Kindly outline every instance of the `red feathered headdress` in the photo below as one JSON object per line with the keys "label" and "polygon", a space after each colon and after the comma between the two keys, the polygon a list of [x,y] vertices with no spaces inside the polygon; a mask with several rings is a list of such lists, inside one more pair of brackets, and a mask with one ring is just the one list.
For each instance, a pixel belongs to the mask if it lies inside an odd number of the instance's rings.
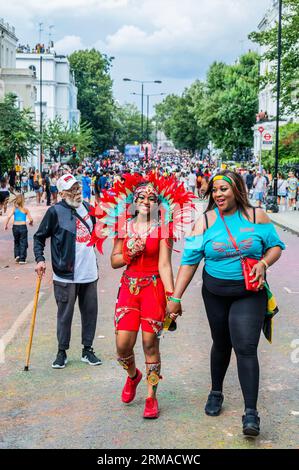
{"label": "red feathered headdress", "polygon": [[160,176],[155,172],[150,172],[144,177],[139,174],[123,174],[125,182],[117,181],[112,188],[108,190],[104,190],[99,204],[91,210],[91,214],[98,219],[91,238],[89,245],[95,245],[101,254],[103,252],[102,245],[106,238],[110,237],[113,238],[117,237],[122,238],[126,235],[127,222],[132,218],[132,206],[134,202],[134,193],[137,187],[143,183],[151,183],[158,195],[158,201],[161,217],[160,224],[162,232],[169,234],[168,238],[178,239],[189,225],[192,223],[192,215],[194,207],[194,203],[192,202],[195,197],[192,192],[185,190],[184,184],[179,182],[175,176],[166,177]]}

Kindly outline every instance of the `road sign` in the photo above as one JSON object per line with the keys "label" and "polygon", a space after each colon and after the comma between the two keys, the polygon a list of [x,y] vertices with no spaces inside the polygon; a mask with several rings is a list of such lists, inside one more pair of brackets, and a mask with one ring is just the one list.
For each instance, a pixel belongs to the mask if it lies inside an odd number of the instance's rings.
{"label": "road sign", "polygon": [[258,129],[258,131],[262,134],[264,131],[265,130],[263,126],[260,126]]}
{"label": "road sign", "polygon": [[272,150],[273,145],[273,141],[272,134],[269,132],[265,132],[262,136],[262,149],[265,150]]}

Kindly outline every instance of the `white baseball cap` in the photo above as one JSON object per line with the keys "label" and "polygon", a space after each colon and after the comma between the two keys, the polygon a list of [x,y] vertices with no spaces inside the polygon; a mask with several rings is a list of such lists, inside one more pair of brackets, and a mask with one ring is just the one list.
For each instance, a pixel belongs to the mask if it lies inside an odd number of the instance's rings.
{"label": "white baseball cap", "polygon": [[57,186],[58,192],[66,191],[70,189],[75,183],[78,183],[77,179],[72,175],[72,174],[68,173],[63,175],[57,180]]}

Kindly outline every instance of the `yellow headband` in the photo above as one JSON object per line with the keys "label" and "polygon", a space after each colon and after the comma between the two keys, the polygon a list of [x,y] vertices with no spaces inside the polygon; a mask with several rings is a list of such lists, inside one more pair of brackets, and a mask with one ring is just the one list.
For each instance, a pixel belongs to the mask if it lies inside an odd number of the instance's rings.
{"label": "yellow headband", "polygon": [[233,184],[232,179],[225,175],[217,175],[213,178],[213,182],[216,181],[220,180],[224,180],[226,181],[232,186]]}

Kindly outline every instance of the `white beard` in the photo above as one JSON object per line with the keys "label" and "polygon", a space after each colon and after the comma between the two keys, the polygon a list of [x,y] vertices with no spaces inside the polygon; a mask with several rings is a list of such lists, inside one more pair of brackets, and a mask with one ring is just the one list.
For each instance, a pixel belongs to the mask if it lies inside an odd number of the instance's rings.
{"label": "white beard", "polygon": [[65,200],[68,205],[73,208],[79,208],[82,202],[82,200],[78,201],[75,201],[75,200],[68,197],[66,197]]}

